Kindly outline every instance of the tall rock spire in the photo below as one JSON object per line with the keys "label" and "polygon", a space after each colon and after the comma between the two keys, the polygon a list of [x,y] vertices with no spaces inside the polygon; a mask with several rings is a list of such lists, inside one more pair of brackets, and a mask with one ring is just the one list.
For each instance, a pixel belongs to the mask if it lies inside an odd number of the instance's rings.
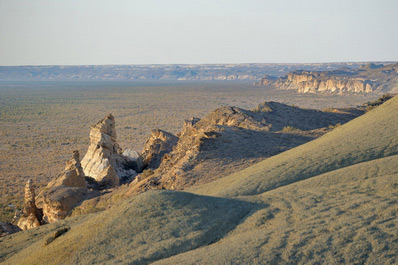
{"label": "tall rock spire", "polygon": [[121,149],[116,140],[115,120],[113,116],[109,114],[90,129],[90,145],[86,154],[81,162],[85,175],[93,178],[99,182],[103,182],[112,186],[117,186],[120,180],[125,178],[127,179],[135,176],[137,171],[140,171],[140,166],[138,161],[134,161],[127,157],[121,154]]}
{"label": "tall rock spire", "polygon": [[24,206],[22,214],[18,222],[18,225],[21,229],[26,230],[35,227],[40,226],[41,222],[40,221],[42,218],[42,214],[36,206],[35,201],[35,192],[32,184],[32,180],[30,178],[26,183],[24,193],[25,191],[24,200]]}

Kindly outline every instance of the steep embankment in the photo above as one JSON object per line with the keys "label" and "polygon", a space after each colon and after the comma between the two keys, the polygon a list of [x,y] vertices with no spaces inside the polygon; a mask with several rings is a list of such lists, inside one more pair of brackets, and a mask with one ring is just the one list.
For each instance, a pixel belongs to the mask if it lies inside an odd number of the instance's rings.
{"label": "steep embankment", "polygon": [[[316,263],[339,264],[396,264],[398,260],[398,244],[396,230],[398,226],[398,136],[398,96],[381,106],[314,141],[268,159],[247,169],[195,189],[194,192],[202,195],[173,191],[151,191],[126,200],[123,204],[110,210],[23,231],[0,239],[0,260],[7,264],[41,264],[45,263],[82,264],[145,264],[156,261],[160,264],[303,264]],[[71,228],[46,246],[45,241],[61,228],[67,226]],[[217,195],[221,197],[211,197],[205,194]]]}
{"label": "steep embankment", "polygon": [[373,92],[390,93],[398,93],[398,64],[382,65],[369,64],[358,69],[352,69],[346,68],[338,70],[326,71],[305,71],[303,70],[293,71],[282,77],[278,78],[270,76],[264,76],[260,82],[261,85],[273,85],[280,89],[293,89],[300,93],[332,92],[333,93],[369,93]]}

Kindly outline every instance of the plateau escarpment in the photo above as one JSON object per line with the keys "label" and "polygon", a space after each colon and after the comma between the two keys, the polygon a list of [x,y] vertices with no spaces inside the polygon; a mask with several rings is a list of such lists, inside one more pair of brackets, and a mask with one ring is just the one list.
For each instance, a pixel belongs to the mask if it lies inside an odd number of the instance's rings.
{"label": "plateau escarpment", "polygon": [[279,78],[277,78],[270,76],[264,76],[260,82],[263,85],[272,85],[280,89],[289,89],[296,90],[300,93],[306,93],[327,92],[343,94],[344,93],[370,93],[374,92],[385,93],[394,93],[398,92],[398,64],[382,65],[369,64],[358,69],[354,69],[344,68],[339,70],[327,71],[309,71],[299,70],[291,72],[284,76]]}

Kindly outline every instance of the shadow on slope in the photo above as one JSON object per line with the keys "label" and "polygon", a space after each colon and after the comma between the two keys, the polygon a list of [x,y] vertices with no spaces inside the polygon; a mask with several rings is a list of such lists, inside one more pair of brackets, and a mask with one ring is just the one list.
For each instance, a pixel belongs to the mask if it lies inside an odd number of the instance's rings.
{"label": "shadow on slope", "polygon": [[340,169],[254,196],[248,196],[246,199],[267,204],[267,207],[259,210],[250,215],[235,229],[229,233],[219,242],[159,261],[153,264],[398,264],[398,243],[396,233],[398,225],[398,155],[388,157],[369,161]]}
{"label": "shadow on slope", "polygon": [[200,194],[224,196],[233,196],[258,194],[267,191],[324,173],[355,164],[393,155],[398,153],[398,140],[396,136],[398,129],[398,97],[395,97],[379,107],[315,140],[303,145],[267,159],[255,165],[241,171],[192,190]]}
{"label": "shadow on slope", "polygon": [[[76,223],[75,219],[65,223],[71,227],[69,231],[56,239],[48,245],[43,245],[46,239],[57,224],[53,224],[22,232],[2,239],[1,253],[0,257],[10,264],[100,264],[116,263],[129,264],[144,264],[216,242],[241,222],[247,214],[261,206],[257,204],[231,199],[201,196],[183,192],[169,191],[150,191],[128,200],[118,207],[111,210],[84,217],[86,221]],[[36,239],[28,248],[20,238],[26,238],[27,234],[36,235]],[[20,252],[12,256],[15,250]]]}
{"label": "shadow on slope", "polygon": [[337,124],[346,123],[364,112],[360,111],[354,112],[340,110],[324,111],[304,109],[275,102],[264,102],[252,111],[234,107],[223,107],[215,110],[201,119],[194,118],[186,121],[182,130],[178,135],[179,139],[170,152],[163,156],[159,167],[150,175],[142,175],[130,184],[129,195],[136,194],[149,189],[184,189],[195,184],[207,183],[243,169],[266,158],[280,153],[314,139],[330,130]]}

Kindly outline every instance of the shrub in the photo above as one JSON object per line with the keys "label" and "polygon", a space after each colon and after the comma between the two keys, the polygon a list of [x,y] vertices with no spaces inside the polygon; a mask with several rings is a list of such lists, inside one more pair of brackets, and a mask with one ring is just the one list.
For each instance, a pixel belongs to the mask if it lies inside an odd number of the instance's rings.
{"label": "shrub", "polygon": [[298,132],[302,130],[296,128],[292,126],[285,126],[282,130],[282,132],[286,133],[293,132]]}

